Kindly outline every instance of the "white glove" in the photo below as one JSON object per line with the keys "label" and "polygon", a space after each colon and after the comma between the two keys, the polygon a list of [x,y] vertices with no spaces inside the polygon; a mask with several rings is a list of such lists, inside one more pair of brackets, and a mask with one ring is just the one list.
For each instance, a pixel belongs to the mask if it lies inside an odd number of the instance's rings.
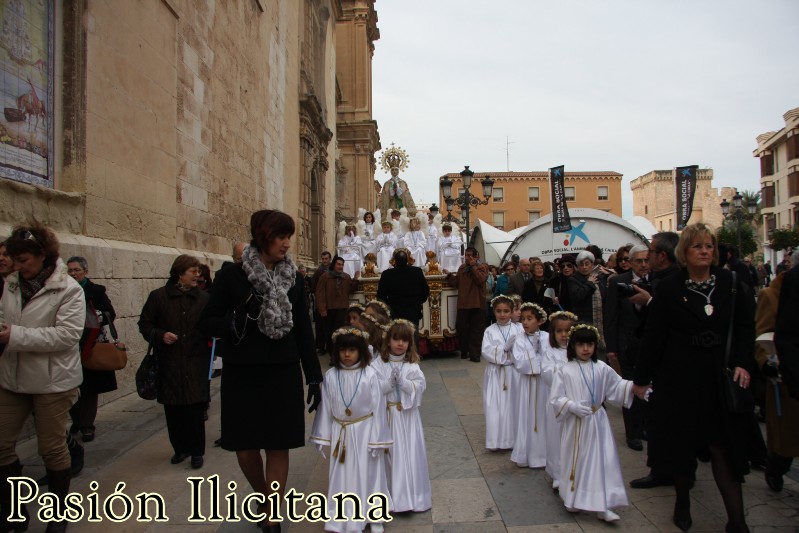
{"label": "white glove", "polygon": [[590,406],[580,403],[574,401],[570,401],[567,405],[567,410],[571,413],[578,417],[583,418],[592,415],[593,412]]}
{"label": "white glove", "polygon": [[505,343],[504,347],[504,351],[508,352],[513,350],[512,349],[516,339],[516,335],[512,333]]}
{"label": "white glove", "polygon": [[378,458],[380,453],[381,449],[375,448],[371,448],[369,451],[372,458]]}
{"label": "white glove", "polygon": [[324,446],[321,444],[317,444],[317,450],[321,456],[325,459],[327,458],[324,452]]}

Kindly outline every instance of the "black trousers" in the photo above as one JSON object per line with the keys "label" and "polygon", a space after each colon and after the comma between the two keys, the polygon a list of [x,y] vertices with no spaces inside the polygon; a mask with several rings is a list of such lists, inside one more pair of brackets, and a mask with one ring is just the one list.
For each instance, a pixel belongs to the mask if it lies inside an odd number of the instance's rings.
{"label": "black trousers", "polygon": [[[625,427],[626,440],[639,439],[643,436],[645,410],[645,402],[635,397],[630,408],[623,408],[623,419]],[[619,354],[619,363],[621,371],[621,377],[627,380],[632,380],[634,377],[634,354],[640,344],[637,340]]]}
{"label": "black trousers", "polygon": [[175,453],[186,453],[192,456],[202,456],[205,452],[205,429],[204,412],[206,408],[206,402],[185,405],[163,405],[167,424],[169,439]]}
{"label": "black trousers", "polygon": [[313,319],[315,327],[315,336],[316,346],[317,350],[324,350],[326,342],[327,337],[325,329],[325,323],[326,319],[321,316],[318,311],[314,307],[313,314]]}
{"label": "black trousers", "polygon": [[347,321],[347,308],[341,309],[328,309],[325,319],[325,332],[326,346],[325,350],[332,355],[333,347],[332,335],[335,331],[337,329],[346,325]]}
{"label": "black trousers", "polygon": [[458,333],[460,348],[462,354],[468,354],[471,359],[479,359],[481,355],[482,342],[482,338],[485,327],[485,316],[483,308],[473,308],[471,309],[458,309],[456,317],[456,328]]}
{"label": "black trousers", "polygon": [[72,420],[71,433],[76,433],[80,431],[95,431],[94,421],[95,422],[98,406],[98,394],[87,394],[81,391],[77,401],[70,410],[70,415]]}

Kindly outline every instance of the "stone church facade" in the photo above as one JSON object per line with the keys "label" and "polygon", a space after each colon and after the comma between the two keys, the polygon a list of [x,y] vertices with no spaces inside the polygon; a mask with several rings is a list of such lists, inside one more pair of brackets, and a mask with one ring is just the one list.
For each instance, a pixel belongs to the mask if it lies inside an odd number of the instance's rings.
{"label": "stone church facade", "polygon": [[[100,0],[55,0],[44,3],[44,12],[35,11],[28,2],[8,0],[3,25],[22,28],[15,42],[2,41],[0,54],[18,81],[4,92],[40,105],[6,113],[2,136],[6,140],[0,155],[11,174],[0,177],[0,236],[18,222],[35,220],[56,229],[62,242],[62,256],[83,255],[90,261],[90,277],[106,286],[119,315],[118,327],[131,348],[131,364],[121,374],[121,393],[129,391],[131,377],[146,346],[135,326],[147,292],[163,284],[174,257],[183,252],[198,256],[215,270],[228,258],[233,242],[249,239],[249,214],[263,208],[282,209],[294,217],[298,227],[292,244],[295,259],[309,266],[316,263],[322,249],[333,249],[337,217],[354,215],[358,206],[374,207],[374,153],[381,148],[376,124],[371,118],[371,60],[379,34],[373,0],[147,0],[112,2]],[[13,162],[22,152],[47,160],[25,176]],[[25,28],[44,27],[42,35],[25,35]],[[33,142],[34,136],[49,139],[50,145]]]}

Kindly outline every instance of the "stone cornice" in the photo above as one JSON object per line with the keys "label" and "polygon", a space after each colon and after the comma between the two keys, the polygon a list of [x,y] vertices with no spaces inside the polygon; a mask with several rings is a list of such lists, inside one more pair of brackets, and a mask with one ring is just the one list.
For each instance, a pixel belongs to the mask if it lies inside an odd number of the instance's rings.
{"label": "stone cornice", "polygon": [[[547,181],[550,174],[546,171],[534,171],[532,172],[475,172],[473,178],[479,180],[489,175],[492,179],[504,182],[515,181]],[[586,171],[578,171],[576,172],[565,172],[565,178],[568,180],[580,180],[587,181],[591,180],[602,181],[621,181],[624,175],[610,171],[598,171],[594,172]],[[460,182],[461,178],[460,173],[449,173],[445,175],[450,179],[456,182]]]}

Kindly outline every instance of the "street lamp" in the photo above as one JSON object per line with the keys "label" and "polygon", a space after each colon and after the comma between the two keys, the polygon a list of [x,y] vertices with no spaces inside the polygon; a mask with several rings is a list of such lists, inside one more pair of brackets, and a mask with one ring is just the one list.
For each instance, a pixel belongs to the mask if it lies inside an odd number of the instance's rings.
{"label": "street lamp", "polygon": [[757,204],[754,200],[750,199],[744,208],[743,201],[743,197],[736,189],[736,194],[734,195],[732,205],[725,197],[720,204],[725,220],[734,220],[736,223],[736,233],[738,246],[738,250],[742,255],[742,247],[741,226],[742,222],[753,220],[757,209]]}
{"label": "street lamp", "polygon": [[[469,244],[470,238],[470,232],[469,228],[470,218],[470,208],[475,208],[480,205],[487,205],[492,195],[493,190],[494,180],[487,176],[480,182],[482,186],[484,199],[481,200],[470,192],[470,187],[475,173],[469,169],[469,166],[465,166],[464,170],[460,172],[461,178],[464,185],[464,192],[454,197],[452,195],[452,188],[453,182],[446,175],[441,178],[440,185],[446,206],[447,214],[446,220],[451,222],[453,221],[459,224],[464,224],[466,232],[466,243]],[[463,219],[459,219],[452,216],[452,211],[456,204],[463,213]]]}

